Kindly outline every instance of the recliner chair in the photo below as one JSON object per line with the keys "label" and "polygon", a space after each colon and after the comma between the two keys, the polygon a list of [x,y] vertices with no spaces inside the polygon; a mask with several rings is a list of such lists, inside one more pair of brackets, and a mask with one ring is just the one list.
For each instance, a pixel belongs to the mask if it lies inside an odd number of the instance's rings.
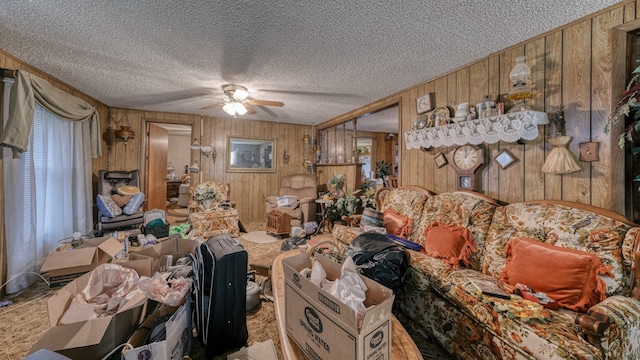
{"label": "recliner chair", "polygon": [[[139,170],[125,171],[115,171],[99,170],[98,175],[98,194],[106,196],[110,196],[117,193],[118,188],[125,185],[140,187]],[[111,218],[104,216],[98,210],[98,221],[96,225],[97,234],[100,236],[106,230],[111,230],[131,228],[136,228],[143,224],[144,220],[144,212],[141,206],[139,211],[131,215],[122,214]]]}
{"label": "recliner chair", "polygon": [[[267,214],[274,210],[278,210],[291,216],[291,227],[299,227],[306,222],[314,220],[317,206],[315,202],[318,194],[317,185],[317,178],[315,174],[293,174],[282,177],[281,184],[278,196],[271,196],[266,198],[266,212]],[[296,196],[297,200],[292,206],[284,207],[277,206],[277,197],[286,195]]]}

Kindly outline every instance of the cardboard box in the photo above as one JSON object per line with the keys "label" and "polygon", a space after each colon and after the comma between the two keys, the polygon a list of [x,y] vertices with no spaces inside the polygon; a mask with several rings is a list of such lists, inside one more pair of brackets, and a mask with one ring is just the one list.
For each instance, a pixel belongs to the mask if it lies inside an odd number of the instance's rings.
{"label": "cardboard box", "polygon": [[[175,264],[178,259],[194,253],[196,248],[200,243],[198,240],[177,238],[179,239],[168,239],[155,245],[136,252],[129,252],[129,262],[133,263],[130,267],[134,268],[137,271],[153,274],[159,270],[163,256],[171,255],[173,264]],[[146,266],[146,269],[141,269]]]}
{"label": "cardboard box", "polygon": [[67,245],[62,246],[50,252],[47,256],[40,270],[43,273],[48,273],[49,277],[50,287],[59,287],[67,284],[76,278],[92,270],[99,265],[111,261],[116,254],[123,250],[124,244],[112,237],[107,238],[96,238],[86,240],[83,247],[74,249]]}
{"label": "cardboard box", "polygon": [[[305,268],[311,268],[311,261],[306,253],[282,260],[285,277],[286,329],[289,336],[293,339],[309,359],[340,359],[374,360],[390,359],[392,346],[391,311],[395,296],[391,290],[368,278],[361,276],[368,288],[364,305],[367,309],[360,328],[358,328],[357,314],[354,310],[326,291],[315,285],[298,272]],[[314,257],[321,263],[327,273],[327,279],[332,280],[340,277],[341,265],[321,255]]]}
{"label": "cardboard box", "polygon": [[[181,359],[191,350],[193,338],[192,331],[190,298],[188,297],[183,305],[177,308],[163,305],[155,311],[147,318],[127,341],[135,348],[122,351],[125,360],[151,359],[160,360]],[[171,315],[165,324],[166,330],[166,339],[164,340],[145,345],[145,341],[151,331],[156,324],[156,320]]]}
{"label": "cardboard box", "polygon": [[69,307],[73,298],[85,288],[88,283],[91,273],[87,273],[74,280],[62,288],[53,296],[47,302],[50,327],[31,348],[30,353],[33,353],[40,349],[48,349],[73,359],[100,359],[126,340],[129,335],[135,330],[142,319],[146,310],[147,298],[143,293],[139,292],[134,296],[114,315],[62,325],[58,325],[59,321]]}

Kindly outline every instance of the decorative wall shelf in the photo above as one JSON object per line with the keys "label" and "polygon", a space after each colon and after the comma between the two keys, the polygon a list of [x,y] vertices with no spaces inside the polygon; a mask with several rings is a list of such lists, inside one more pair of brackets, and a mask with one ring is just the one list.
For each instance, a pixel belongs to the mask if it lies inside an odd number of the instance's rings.
{"label": "decorative wall shelf", "polygon": [[499,141],[510,142],[515,142],[521,139],[532,140],[538,137],[538,125],[545,125],[550,123],[546,112],[526,110],[513,113],[454,123],[440,126],[408,131],[404,134],[407,149],[414,149],[468,144],[495,143]]}

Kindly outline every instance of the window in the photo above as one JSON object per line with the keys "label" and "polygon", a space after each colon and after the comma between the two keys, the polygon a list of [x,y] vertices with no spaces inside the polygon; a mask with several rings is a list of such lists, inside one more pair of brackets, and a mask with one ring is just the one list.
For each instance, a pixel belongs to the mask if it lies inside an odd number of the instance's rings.
{"label": "window", "polygon": [[[48,252],[56,248],[60,239],[71,237],[74,231],[86,234],[91,232],[93,223],[91,191],[91,153],[88,121],[77,122],[63,120],[36,103],[32,130],[30,135],[29,146],[20,159],[11,159],[11,151],[5,150],[3,154],[4,170],[5,218],[7,242],[8,278],[27,272],[38,272]],[[35,281],[36,276],[21,276],[7,285],[7,292],[11,293],[22,290]]]}

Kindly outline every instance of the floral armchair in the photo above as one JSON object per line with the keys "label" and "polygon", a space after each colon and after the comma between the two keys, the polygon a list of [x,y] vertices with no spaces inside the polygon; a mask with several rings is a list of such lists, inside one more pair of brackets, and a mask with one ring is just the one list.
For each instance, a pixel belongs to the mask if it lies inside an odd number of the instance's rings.
{"label": "floral armchair", "polygon": [[190,237],[201,237],[205,240],[217,235],[224,234],[230,234],[237,237],[240,234],[238,212],[233,202],[229,202],[230,189],[230,185],[214,181],[204,181],[190,188],[189,220],[192,226]]}

